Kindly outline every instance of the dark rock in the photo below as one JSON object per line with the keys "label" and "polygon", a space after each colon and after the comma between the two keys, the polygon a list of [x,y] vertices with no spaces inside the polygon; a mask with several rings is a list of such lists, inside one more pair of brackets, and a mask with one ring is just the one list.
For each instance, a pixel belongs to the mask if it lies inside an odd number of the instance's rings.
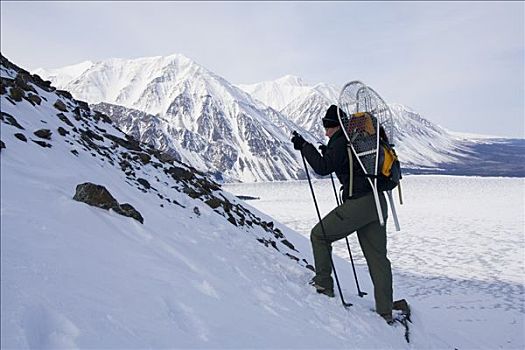
{"label": "dark rock", "polygon": [[138,141],[126,135],[127,139],[128,140],[125,140],[121,138],[111,134],[110,134],[105,133],[104,136],[119,145],[130,150],[138,151],[142,151],[142,149]]}
{"label": "dark rock", "polygon": [[75,107],[73,111],[74,116],[75,120],[80,121],[82,120],[82,115],[79,107]]}
{"label": "dark rock", "polygon": [[57,117],[69,126],[72,127],[74,127],[73,123],[62,113],[58,113],[57,116]]}
{"label": "dark rock", "polygon": [[233,216],[229,216],[227,220],[235,226],[238,226],[236,221],[234,217]]}
{"label": "dark rock", "polygon": [[189,196],[194,199],[198,198],[202,195],[201,193],[196,191],[192,188],[187,187],[183,189],[183,192],[187,194]]}
{"label": "dark rock", "polygon": [[46,142],[42,141],[32,140],[35,144],[36,143],[42,147],[47,148],[51,148],[52,146],[52,145]]}
{"label": "dark rock", "polygon": [[62,96],[68,99],[73,99],[73,97],[70,92],[63,90],[56,90],[55,93],[60,96]]}
{"label": "dark rock", "polygon": [[78,157],[78,153],[79,154],[77,150],[71,150],[71,154],[72,153],[76,156]]}
{"label": "dark rock", "polygon": [[315,268],[311,265],[309,264],[308,263],[305,267],[310,270],[314,272],[315,272]]}
{"label": "dark rock", "polygon": [[220,188],[220,186],[216,183],[212,181],[210,181],[206,178],[198,178],[196,182],[197,182],[197,184],[201,186],[206,192],[211,193],[212,191],[219,190]]}
{"label": "dark rock", "polygon": [[14,136],[20,140],[26,142],[27,142],[27,139],[24,134],[20,133],[15,133]]}
{"label": "dark rock", "polygon": [[11,84],[11,80],[7,79],[2,77],[1,79],[0,77],[0,94],[3,95],[7,93],[7,91],[6,87],[10,85],[7,84]]}
{"label": "dark rock", "polygon": [[38,137],[44,139],[50,140],[51,138],[52,132],[48,129],[41,129],[34,132],[34,134]]}
{"label": "dark rock", "polygon": [[198,207],[194,207],[193,210],[194,213],[198,216],[200,216],[201,215],[200,211]]}
{"label": "dark rock", "polygon": [[20,88],[15,86],[10,88],[9,96],[15,101],[20,102],[25,95],[23,90]]}
{"label": "dark rock", "polygon": [[64,102],[60,101],[62,100],[57,100],[54,104],[53,106],[60,111],[65,112],[69,111],[68,110],[67,107]]}
{"label": "dark rock", "polygon": [[107,210],[112,209],[116,212],[122,215],[133,218],[141,223],[145,222],[142,216],[131,204],[125,203],[120,205],[117,201],[104,186],[98,185],[91,183],[85,183],[77,185],[75,194],[73,199],[87,204]]}
{"label": "dark rock", "polygon": [[37,105],[40,105],[42,100],[38,95],[33,94],[29,93],[27,97],[28,100],[33,103]]}
{"label": "dark rock", "polygon": [[119,208],[115,209],[116,212],[122,215],[133,218],[140,222],[142,225],[144,221],[144,220],[141,214],[131,205],[127,203],[126,203],[119,205]]}
{"label": "dark rock", "polygon": [[1,120],[6,122],[4,123],[14,126],[19,129],[24,130],[25,130],[17,121],[13,116],[7,113],[3,112],[1,112]]}
{"label": "dark rock", "polygon": [[94,125],[95,129],[101,132],[101,133],[105,133],[108,131],[105,129],[101,128],[96,125]]}
{"label": "dark rock", "polygon": [[94,206],[104,209],[114,209],[120,207],[117,201],[109,192],[104,186],[98,185],[91,183],[83,183],[76,186],[76,192],[73,199]]}
{"label": "dark rock", "polygon": [[164,152],[161,151],[154,148],[150,145],[149,144],[147,148],[149,153],[153,155],[162,163],[168,163],[172,164],[179,161],[179,159],[175,156],[171,154]]}
{"label": "dark rock", "polygon": [[99,141],[103,141],[103,137],[99,135],[92,131],[93,130],[87,129],[89,130],[81,130],[81,135],[88,138],[92,140],[94,139]]}
{"label": "dark rock", "polygon": [[142,152],[137,154],[140,160],[144,165],[148,164],[151,160],[151,156],[146,153],[142,153]]}
{"label": "dark rock", "polygon": [[65,136],[66,134],[70,134],[68,133],[70,132],[61,127],[60,127],[56,130],[58,130],[58,132],[61,136]]}
{"label": "dark rock", "polygon": [[292,250],[295,250],[295,248],[293,244],[288,241],[288,240],[285,239],[280,242],[282,243],[288,247]]}
{"label": "dark rock", "polygon": [[44,81],[39,75],[35,74],[33,74],[32,77],[33,82],[39,87],[48,92],[51,92],[56,90],[55,88],[51,86],[51,81]]}
{"label": "dark rock", "polygon": [[224,199],[223,205],[224,211],[228,213],[232,210],[233,206],[231,202],[230,202],[226,199]]}
{"label": "dark rock", "polygon": [[88,103],[83,101],[78,100],[76,101],[79,107],[84,110],[89,110],[89,106]]}
{"label": "dark rock", "polygon": [[175,180],[190,180],[194,178],[194,174],[191,172],[185,169],[176,166],[172,166],[166,170],[167,174],[171,175]]}
{"label": "dark rock", "polygon": [[127,161],[126,160],[122,160],[119,162],[120,168],[121,166],[122,171],[126,172],[129,168],[132,172],[133,168],[132,165]]}
{"label": "dark rock", "polygon": [[6,147],[5,143],[4,142],[0,140],[0,150],[3,149],[7,148]]}
{"label": "dark rock", "polygon": [[95,111],[94,119],[98,121],[99,119],[103,120],[103,122],[110,124],[112,124],[113,123],[111,119],[107,115],[102,113],[98,111]]}
{"label": "dark rock", "polygon": [[288,253],[285,254],[285,255],[292,259],[296,261],[297,261],[301,260],[295,256]]}
{"label": "dark rock", "polygon": [[255,197],[244,195],[237,195],[236,197],[242,200],[258,200],[261,198],[259,197]]}
{"label": "dark rock", "polygon": [[150,189],[151,187],[151,186],[148,181],[142,178],[138,178],[137,181],[138,182],[146,189]]}
{"label": "dark rock", "polygon": [[15,84],[20,88],[26,91],[30,91],[36,93],[37,93],[34,87],[28,84],[30,83],[31,77],[29,73],[23,71],[19,71],[15,79]]}
{"label": "dark rock", "polygon": [[209,199],[204,202],[213,209],[215,209],[222,205],[224,203],[219,199],[215,197],[213,197]]}

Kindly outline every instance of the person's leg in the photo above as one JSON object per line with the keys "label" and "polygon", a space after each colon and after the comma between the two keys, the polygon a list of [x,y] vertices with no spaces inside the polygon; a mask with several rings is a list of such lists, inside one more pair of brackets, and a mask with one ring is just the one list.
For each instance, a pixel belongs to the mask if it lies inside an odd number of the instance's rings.
{"label": "person's leg", "polygon": [[333,281],[331,276],[332,268],[330,260],[331,252],[331,243],[344,237],[373,221],[377,220],[377,217],[373,195],[371,194],[360,198],[345,201],[344,203],[333,210],[322,219],[322,223],[315,225],[311,232],[311,240],[316,273],[314,280],[316,284],[330,290],[333,290]]}
{"label": "person's leg", "polygon": [[370,274],[374,287],[374,292],[376,307],[376,312],[382,315],[391,315],[393,298],[392,285],[392,278],[391,265],[387,255],[387,248],[386,225],[381,227],[378,221],[375,221],[357,230],[359,241],[369,269]]}

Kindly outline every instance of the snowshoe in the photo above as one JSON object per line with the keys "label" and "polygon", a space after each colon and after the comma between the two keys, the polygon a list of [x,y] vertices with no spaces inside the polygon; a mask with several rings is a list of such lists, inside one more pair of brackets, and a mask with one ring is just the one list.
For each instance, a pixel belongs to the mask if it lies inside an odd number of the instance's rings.
{"label": "snowshoe", "polygon": [[405,330],[405,338],[408,344],[410,342],[409,335],[410,337],[409,327],[408,323],[412,323],[411,318],[411,312],[410,307],[405,299],[394,301],[393,306],[393,322],[398,322],[404,326]]}

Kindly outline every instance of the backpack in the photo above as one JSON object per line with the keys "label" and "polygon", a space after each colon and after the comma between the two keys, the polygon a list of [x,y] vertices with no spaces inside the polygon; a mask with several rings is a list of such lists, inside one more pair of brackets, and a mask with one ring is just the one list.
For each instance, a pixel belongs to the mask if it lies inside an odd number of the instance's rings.
{"label": "backpack", "polygon": [[[354,146],[357,153],[366,154],[360,157],[361,162],[365,165],[367,172],[364,176],[373,179],[377,178],[377,191],[390,191],[398,186],[402,177],[400,163],[393,144],[390,143],[383,126],[380,125],[379,132],[379,145],[377,169],[377,177],[372,174],[375,167],[375,152],[369,152],[360,153],[363,150],[369,150],[376,145],[377,139],[376,132],[377,120],[375,116],[368,112],[358,112],[353,114],[348,127],[348,132],[353,136],[351,142]],[[349,156],[352,157],[352,152],[349,151]]]}
{"label": "backpack", "polygon": [[379,150],[378,154],[379,158],[378,165],[377,187],[379,191],[389,191],[397,187],[402,179],[400,163],[393,144],[389,143],[387,136],[382,126],[381,125],[380,131]]}

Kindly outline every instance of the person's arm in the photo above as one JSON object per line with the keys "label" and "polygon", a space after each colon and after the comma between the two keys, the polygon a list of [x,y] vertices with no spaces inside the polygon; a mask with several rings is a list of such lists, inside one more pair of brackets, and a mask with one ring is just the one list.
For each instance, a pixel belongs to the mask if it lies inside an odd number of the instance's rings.
{"label": "person's arm", "polygon": [[307,161],[315,172],[319,175],[323,176],[328,175],[335,171],[338,167],[344,163],[346,154],[337,149],[342,147],[333,147],[337,145],[332,145],[328,146],[324,155],[319,154],[318,150],[310,143],[305,143],[302,148],[301,151]]}

